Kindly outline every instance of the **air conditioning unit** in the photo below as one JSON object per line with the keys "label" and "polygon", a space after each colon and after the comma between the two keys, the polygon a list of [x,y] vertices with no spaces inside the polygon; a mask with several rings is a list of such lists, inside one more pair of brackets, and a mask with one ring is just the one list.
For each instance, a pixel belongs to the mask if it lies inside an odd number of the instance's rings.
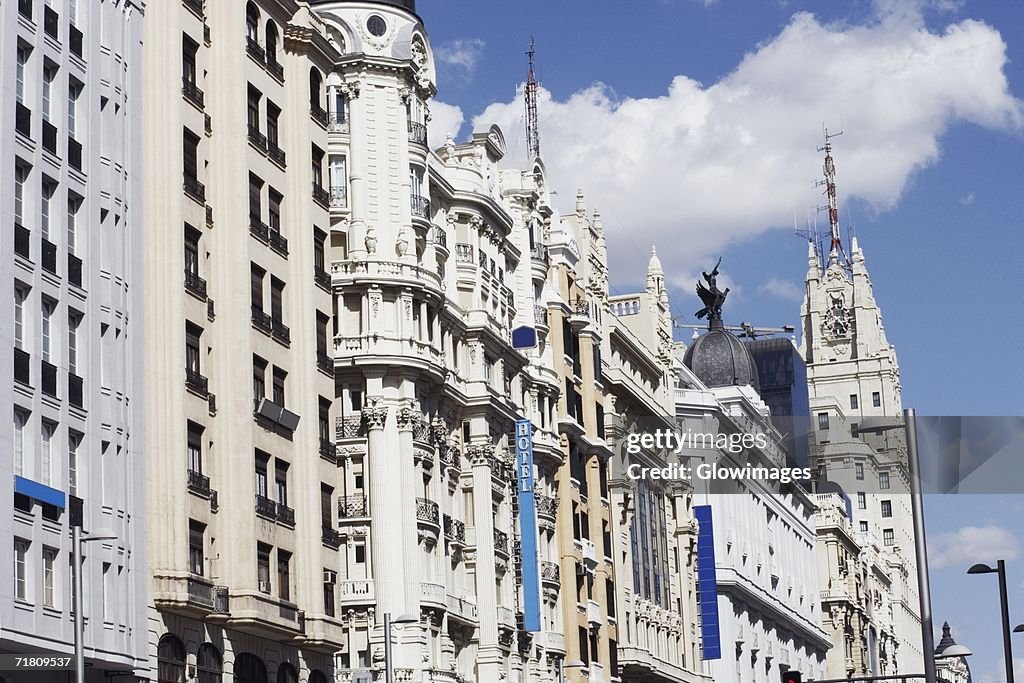
{"label": "air conditioning unit", "polygon": [[271,592],[270,581],[260,581],[258,583],[259,591],[265,593],[269,594]]}
{"label": "air conditioning unit", "polygon": [[330,570],[323,570],[323,583],[332,585],[337,583],[337,572]]}
{"label": "air conditioning unit", "polygon": [[351,679],[352,683],[373,683],[373,674],[368,671],[361,671],[359,672],[353,672]]}

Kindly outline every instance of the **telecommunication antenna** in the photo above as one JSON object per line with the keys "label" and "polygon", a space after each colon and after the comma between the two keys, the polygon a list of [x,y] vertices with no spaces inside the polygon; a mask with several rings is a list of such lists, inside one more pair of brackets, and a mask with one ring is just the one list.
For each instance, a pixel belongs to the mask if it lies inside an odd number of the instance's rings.
{"label": "telecommunication antenna", "polygon": [[530,161],[540,156],[539,124],[537,107],[539,86],[534,69],[534,58],[535,54],[534,41],[531,36],[530,48],[527,52],[529,63],[528,75],[525,90],[526,120],[528,151]]}
{"label": "telecommunication antenna", "polygon": [[826,127],[824,133],[824,147],[818,148],[818,152],[824,152],[825,156],[823,169],[824,179],[816,182],[815,187],[824,187],[828,202],[826,206],[818,207],[818,212],[827,211],[829,216],[830,233],[831,241],[828,258],[828,266],[837,263],[849,268],[850,262],[843,246],[839,217],[835,178],[836,172],[834,161],[831,154],[831,139],[843,134],[843,130],[836,133],[830,133]]}
{"label": "telecommunication antenna", "polygon": [[[784,325],[780,327],[765,327],[755,326],[748,322],[741,322],[740,325],[724,325],[722,329],[733,332],[738,332],[737,336],[741,338],[757,339],[758,337],[769,336],[777,334],[790,334],[794,333],[795,329],[793,325]],[[676,322],[675,317],[672,322],[673,327],[679,329],[684,329],[701,330],[706,329],[706,325],[687,324]]]}

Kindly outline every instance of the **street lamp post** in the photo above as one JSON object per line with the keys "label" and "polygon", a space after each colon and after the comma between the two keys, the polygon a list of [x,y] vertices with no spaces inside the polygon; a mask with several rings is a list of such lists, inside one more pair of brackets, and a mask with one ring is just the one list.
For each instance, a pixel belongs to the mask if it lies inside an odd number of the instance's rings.
{"label": "street lamp post", "polygon": [[998,560],[996,569],[984,564],[975,564],[968,570],[968,574],[976,574],[997,573],[999,586],[1004,649],[1004,654],[1006,673],[1006,683],[1014,683],[1014,669],[1011,640],[1011,630],[1009,616],[1008,598],[1006,581],[1005,564],[1004,560]]}
{"label": "street lamp post", "polygon": [[82,543],[107,540],[115,540],[119,538],[110,529],[101,529],[86,538],[82,536],[83,532],[82,527],[76,524],[72,529],[72,571],[74,622],[75,676],[76,683],[84,683],[85,678],[84,663],[84,628],[82,571],[81,567],[82,555]]}
{"label": "street lamp post", "polygon": [[394,673],[392,657],[391,629],[393,625],[402,625],[414,623],[418,623],[418,619],[414,616],[410,615],[402,615],[392,621],[390,613],[384,613],[385,646],[384,650],[385,660],[385,673],[386,683],[394,683]]}
{"label": "street lamp post", "polygon": [[924,670],[926,683],[936,683],[937,678],[934,653],[935,649],[931,606],[930,587],[919,456],[916,425],[916,414],[913,408],[903,410],[904,424],[880,424],[876,426],[859,426],[858,432],[867,432],[880,433],[902,427],[906,432],[913,526],[914,530],[920,613],[922,632],[922,646],[924,657]]}

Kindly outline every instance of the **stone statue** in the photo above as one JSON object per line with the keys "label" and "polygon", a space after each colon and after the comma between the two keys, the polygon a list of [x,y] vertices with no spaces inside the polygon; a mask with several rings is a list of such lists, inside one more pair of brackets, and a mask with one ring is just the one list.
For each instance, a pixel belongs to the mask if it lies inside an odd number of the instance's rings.
{"label": "stone statue", "polygon": [[707,286],[698,281],[696,291],[705,307],[695,314],[698,319],[707,318],[709,322],[721,320],[721,310],[730,289],[720,290],[717,285],[717,278],[721,261],[721,256],[711,273],[703,272],[702,274]]}

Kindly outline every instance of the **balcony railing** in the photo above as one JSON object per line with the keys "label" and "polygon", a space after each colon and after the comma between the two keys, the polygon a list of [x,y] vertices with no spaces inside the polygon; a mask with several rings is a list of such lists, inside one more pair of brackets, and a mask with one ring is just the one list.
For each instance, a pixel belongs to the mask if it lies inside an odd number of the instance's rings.
{"label": "balcony railing", "polygon": [[329,208],[331,200],[330,196],[327,190],[315,182],[312,185],[312,199],[325,208]]}
{"label": "balcony railing", "polygon": [[547,517],[554,520],[556,517],[558,505],[558,499],[541,494],[536,495],[536,511],[537,515]]}
{"label": "balcony railing", "polygon": [[334,373],[334,360],[332,356],[323,351],[317,351],[317,365],[318,369],[328,374],[333,375]]}
{"label": "balcony railing", "polygon": [[246,48],[249,55],[256,61],[262,65],[265,63],[265,49],[251,36],[247,36],[246,41],[247,41]]}
{"label": "balcony railing", "polygon": [[16,132],[24,137],[31,139],[31,110],[20,102],[16,103],[16,124],[15,128]]}
{"label": "balcony railing", "polygon": [[311,101],[310,108],[310,115],[316,122],[325,127],[328,127],[328,113],[317,103]]}
{"label": "balcony railing", "polygon": [[506,556],[509,556],[508,534],[494,527],[494,547],[496,553],[500,553]]}
{"label": "balcony railing", "polygon": [[82,150],[82,144],[69,134],[67,142],[67,151],[68,163],[74,170],[81,171],[83,170]]}
{"label": "balcony railing", "polygon": [[201,204],[205,204],[205,186],[199,182],[197,178],[185,173],[183,181],[183,187],[185,194]]}
{"label": "balcony railing", "polygon": [[341,439],[366,437],[366,432],[361,415],[350,415],[336,418],[336,438]]}
{"label": "balcony railing", "polygon": [[349,133],[349,121],[345,118],[343,113],[335,112],[331,112],[329,119],[329,130],[332,132],[345,133]]}
{"label": "balcony railing", "polygon": [[284,81],[284,66],[278,62],[276,56],[269,54],[266,57],[266,63],[268,71],[279,81]]}
{"label": "balcony railing", "polygon": [[330,207],[345,208],[348,206],[347,195],[347,186],[332,186],[330,189]]}
{"label": "balcony railing", "polygon": [[319,441],[319,451],[320,457],[332,462],[336,461],[336,448],[333,442],[329,440],[321,438]]}
{"label": "balcony railing", "polygon": [[82,259],[81,259],[73,254],[68,254],[68,282],[76,287],[81,289],[82,285]]}
{"label": "balcony railing", "polygon": [[435,525],[439,525],[440,520],[439,507],[437,503],[431,500],[424,498],[416,498],[416,514],[417,520]]}
{"label": "balcony railing", "polygon": [[434,225],[431,229],[431,241],[435,244],[447,250],[447,234],[440,226]]}
{"label": "balcony railing", "polygon": [[368,508],[367,501],[364,495],[360,494],[350,496],[340,497],[338,501],[338,519],[360,518],[368,516]]}
{"label": "balcony railing", "polygon": [[52,274],[57,274],[57,248],[55,244],[44,238],[41,238],[41,264],[44,270]]}
{"label": "balcony railing", "polygon": [[252,325],[268,334],[271,334],[273,329],[272,320],[271,316],[259,307],[253,305],[251,308],[251,319]]}
{"label": "balcony railing", "polygon": [[42,146],[45,151],[55,156],[57,155],[57,128],[51,123],[44,119],[42,123]]}
{"label": "balcony railing", "polygon": [[541,576],[542,580],[553,584],[560,584],[560,567],[557,563],[548,561],[541,561]]}
{"label": "balcony railing", "polygon": [[328,527],[322,527],[322,543],[327,546],[335,550],[339,548],[342,543],[342,535],[335,529]]}
{"label": "balcony railing", "polygon": [[278,503],[276,517],[277,521],[282,524],[288,526],[295,526],[295,521],[294,510],[284,504]]}
{"label": "balcony railing", "polygon": [[68,378],[68,396],[69,404],[73,407],[81,409],[84,407],[84,385],[83,378],[69,371]]}
{"label": "balcony railing", "polygon": [[262,151],[267,151],[267,139],[265,135],[260,132],[258,128],[250,124],[249,123],[247,131],[248,140]]}
{"label": "balcony railing", "polygon": [[535,324],[548,326],[548,311],[546,307],[539,305],[534,305],[534,314]]}
{"label": "balcony railing", "polygon": [[30,371],[31,363],[31,358],[29,353],[19,348],[14,348],[14,378],[16,382],[27,386],[31,384],[31,375]]}
{"label": "balcony railing", "polygon": [[439,459],[442,465],[458,470],[461,465],[461,454],[459,450],[456,446],[450,446],[446,447],[443,445],[439,448],[440,454]]}
{"label": "balcony railing", "polygon": [[269,244],[270,248],[282,256],[287,257],[289,252],[288,247],[288,239],[282,235],[279,229],[269,229]]}
{"label": "balcony railing", "polygon": [[189,269],[184,269],[184,285],[186,290],[201,300],[205,301],[207,296],[207,282],[196,273]]}
{"label": "balcony railing", "polygon": [[331,276],[327,271],[320,267],[314,266],[314,280],[316,284],[328,290],[331,290]]}
{"label": "balcony railing", "polygon": [[277,503],[271,499],[259,494],[256,494],[255,499],[255,509],[257,514],[266,518],[275,519],[277,518]]}
{"label": "balcony railing", "polygon": [[430,202],[428,198],[418,195],[412,195],[410,199],[411,205],[411,209],[413,217],[429,218],[430,212]]}
{"label": "balcony railing", "polygon": [[579,298],[572,305],[574,317],[575,316],[586,318],[590,318],[590,301],[584,298]]}
{"label": "balcony railing", "polygon": [[456,243],[456,261],[459,263],[466,263],[470,264],[474,263],[473,245],[462,243]]}
{"label": "balcony railing", "polygon": [[420,145],[425,146],[427,145],[427,128],[425,124],[414,122],[409,122],[408,129],[409,134],[408,138],[410,142]]}
{"label": "balcony railing", "polygon": [[286,345],[290,343],[290,329],[280,320],[276,318],[271,318],[271,333],[274,339]]}
{"label": "balcony railing", "polygon": [[189,469],[187,472],[187,485],[189,490],[197,493],[203,496],[209,496],[211,491],[209,477],[195,470]]}
{"label": "balcony railing", "polygon": [[200,109],[204,109],[204,92],[199,88],[195,82],[187,77],[182,77],[182,95],[193,104]]}
{"label": "balcony railing", "polygon": [[257,218],[251,216],[249,221],[250,233],[255,237],[265,243],[269,243],[270,238],[269,235],[270,230],[268,225]]}
{"label": "balcony railing", "polygon": [[58,397],[57,386],[57,370],[56,366],[44,360],[41,363],[41,388],[43,394],[53,398]]}
{"label": "balcony railing", "polygon": [[183,4],[202,18],[204,11],[204,4],[203,0],[183,0]]}
{"label": "balcony railing", "polygon": [[465,523],[446,514],[443,517],[443,528],[444,536],[451,542],[461,544],[465,544]]}
{"label": "balcony railing", "polygon": [[276,141],[267,140],[267,150],[269,158],[281,167],[286,167],[286,153],[278,145]]}
{"label": "balcony railing", "polygon": [[30,231],[19,223],[15,223],[14,240],[14,248],[15,254],[26,259],[30,259],[31,251],[30,249],[31,235]]}
{"label": "balcony railing", "polygon": [[208,379],[196,370],[190,369],[186,369],[186,387],[192,391],[206,397],[208,394]]}
{"label": "balcony railing", "polygon": [[546,245],[537,243],[531,247],[531,258],[546,265],[549,263],[549,251]]}

